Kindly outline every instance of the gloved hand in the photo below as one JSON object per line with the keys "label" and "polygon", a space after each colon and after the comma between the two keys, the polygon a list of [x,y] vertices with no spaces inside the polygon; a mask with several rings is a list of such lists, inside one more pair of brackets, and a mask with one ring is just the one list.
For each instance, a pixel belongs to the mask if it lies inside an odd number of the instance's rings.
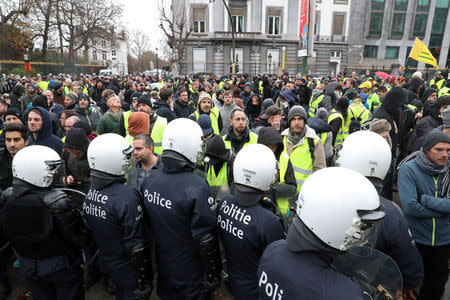
{"label": "gloved hand", "polygon": [[152,282],[148,280],[145,277],[143,278],[138,279],[138,287],[134,292],[136,296],[136,300],[148,300],[150,297],[153,289]]}
{"label": "gloved hand", "polygon": [[213,290],[220,286],[222,278],[221,279],[221,274],[204,274],[204,279],[203,277],[202,283],[207,290]]}

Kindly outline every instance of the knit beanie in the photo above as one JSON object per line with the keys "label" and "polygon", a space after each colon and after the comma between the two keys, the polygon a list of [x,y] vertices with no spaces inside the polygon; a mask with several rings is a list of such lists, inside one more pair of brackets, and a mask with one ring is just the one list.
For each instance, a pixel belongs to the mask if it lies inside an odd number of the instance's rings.
{"label": "knit beanie", "polygon": [[307,115],[305,110],[302,106],[296,105],[291,108],[288,113],[288,123],[289,125],[291,121],[294,116],[298,116],[302,117],[305,121],[306,124],[307,119]]}
{"label": "knit beanie", "polygon": [[204,100],[209,99],[207,100],[211,101],[211,95],[210,97],[209,93],[203,91],[199,93],[199,95],[198,100],[199,104]]}
{"label": "knit beanie", "polygon": [[129,134],[134,137],[140,134],[149,134],[150,126],[150,119],[148,114],[143,112],[133,112],[130,116],[128,122],[129,126],[128,127]]}
{"label": "knit beanie", "polygon": [[72,127],[68,132],[66,136],[65,143],[65,147],[73,149],[80,150],[84,151],[86,153],[89,146],[89,141],[83,129],[79,128]]}
{"label": "knit beanie", "polygon": [[22,116],[19,109],[16,107],[12,106],[7,109],[7,110],[3,115],[6,120],[6,118],[8,115],[12,115],[22,120]]}
{"label": "knit beanie", "polygon": [[448,105],[447,108],[442,111],[442,115],[443,123],[444,128],[450,128],[450,105]]}
{"label": "knit beanie", "polygon": [[325,109],[327,108],[321,107],[317,110],[317,111],[315,115],[315,117],[316,117],[326,122],[327,124],[328,122],[328,118],[329,114],[327,110]]}
{"label": "knit beanie", "polygon": [[69,97],[74,103],[75,101],[75,104],[78,100],[78,95],[76,93],[72,92],[71,92],[65,96]]}
{"label": "knit beanie", "polygon": [[[152,107],[152,103],[150,97],[146,94],[141,94],[137,100],[138,100],[138,104],[144,104],[150,106],[148,107]],[[133,93],[133,95],[135,94],[137,93]]]}
{"label": "knit beanie", "polygon": [[427,151],[435,145],[440,142],[450,143],[450,137],[445,133],[441,131],[434,131],[435,130],[432,131],[426,135],[422,146],[425,152],[426,151]]}

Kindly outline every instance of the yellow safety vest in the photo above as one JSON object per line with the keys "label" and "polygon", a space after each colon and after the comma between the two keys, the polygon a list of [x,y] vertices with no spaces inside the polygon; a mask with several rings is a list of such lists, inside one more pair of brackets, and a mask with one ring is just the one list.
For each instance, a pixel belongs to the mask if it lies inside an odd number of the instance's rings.
{"label": "yellow safety vest", "polygon": [[328,132],[322,132],[320,137],[323,145],[325,145],[326,139],[327,141],[327,136]]}
{"label": "yellow safety vest", "polygon": [[350,126],[351,120],[354,116],[355,119],[359,118],[361,119],[360,123],[361,125],[370,119],[371,115],[369,110],[366,107],[362,106],[349,106],[348,111],[348,116],[346,124],[347,128]]}
{"label": "yellow safety vest", "polygon": [[162,140],[163,132],[167,124],[167,119],[162,117],[158,116],[156,120],[151,133],[151,137],[154,143],[154,153],[161,155],[162,153]]}
{"label": "yellow safety vest", "polygon": [[[211,125],[213,130],[215,134],[219,135],[220,133],[218,123],[219,111],[216,107],[212,107],[210,110],[210,114],[209,114],[211,121]],[[195,115],[195,119],[197,122],[200,115],[198,111],[198,110],[193,113],[194,117]]]}
{"label": "yellow safety vest", "polygon": [[129,118],[132,113],[132,111],[130,110],[128,111],[123,112],[124,121],[124,125],[126,133],[127,134],[129,134],[128,130],[129,124],[128,122]]}
{"label": "yellow safety vest", "polygon": [[48,88],[49,82],[47,81],[40,81],[38,84],[38,85],[42,90],[43,91],[47,90]]}
{"label": "yellow safety vest", "polygon": [[342,114],[334,109],[333,109],[328,119],[328,121],[329,125],[331,121],[337,118],[340,118],[342,121],[342,123],[338,133],[335,139],[335,141],[334,145],[336,146],[342,144],[346,138],[349,134],[349,129],[345,122],[343,117]]}
{"label": "yellow safety vest", "polygon": [[435,83],[438,88],[438,90],[440,90],[445,82],[445,78],[443,78],[441,79],[438,81],[437,81],[434,79],[433,78],[430,82],[430,86],[434,85]]}
{"label": "yellow safety vest", "polygon": [[448,87],[443,87],[445,88],[441,88],[438,93],[438,97],[440,97],[446,95],[450,95],[450,88]]}
{"label": "yellow safety vest", "polygon": [[319,103],[322,102],[323,99],[325,95],[323,94],[319,96],[316,98],[314,100],[312,96],[311,95],[309,106],[308,113],[310,117],[314,117],[318,107]]}
{"label": "yellow safety vest", "polygon": [[125,138],[127,142],[128,142],[131,146],[134,139],[134,137],[128,134],[127,134]]}
{"label": "yellow safety vest", "polygon": [[[280,156],[280,182],[284,183],[289,160],[291,161],[294,171],[294,175],[296,180],[297,186],[297,191],[299,192],[304,182],[313,172],[313,168],[314,162],[311,156],[310,151],[314,151],[314,149],[310,149],[310,147],[306,137],[304,139],[304,143],[294,148],[290,156],[288,155],[286,145],[286,141],[287,137],[284,137],[283,141],[284,149]],[[316,145],[319,139],[318,137],[314,137],[314,145]]]}
{"label": "yellow safety vest", "polygon": [[65,86],[64,89],[65,94],[68,95],[71,91],[69,87]]}
{"label": "yellow safety vest", "polygon": [[259,82],[259,92],[262,96],[263,92],[263,84],[262,80],[260,81]]}
{"label": "yellow safety vest", "polygon": [[228,185],[227,172],[227,163],[225,162],[217,175],[216,176],[214,168],[211,164],[208,169],[207,177],[207,181],[210,186],[221,186]]}
{"label": "yellow safety vest", "polygon": [[[258,135],[250,131],[249,134],[249,140],[248,142],[244,144],[242,148],[250,144],[255,144],[257,143]],[[231,143],[229,140],[225,140],[226,136],[226,134],[223,138],[225,145],[226,148],[232,150]]]}

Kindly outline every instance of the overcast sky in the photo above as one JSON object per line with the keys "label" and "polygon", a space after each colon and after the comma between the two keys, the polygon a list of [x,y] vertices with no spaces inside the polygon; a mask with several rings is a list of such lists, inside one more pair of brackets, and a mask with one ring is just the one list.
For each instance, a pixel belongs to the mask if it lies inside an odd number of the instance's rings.
{"label": "overcast sky", "polygon": [[[123,22],[127,29],[132,30],[135,28],[139,28],[143,31],[147,33],[150,39],[151,45],[153,52],[157,45],[160,50],[163,42],[162,40],[164,36],[161,30],[158,26],[159,22],[159,16],[158,5],[163,1],[159,0],[119,0],[123,5],[124,10],[123,15]],[[163,54],[161,51],[157,51],[162,55]]]}

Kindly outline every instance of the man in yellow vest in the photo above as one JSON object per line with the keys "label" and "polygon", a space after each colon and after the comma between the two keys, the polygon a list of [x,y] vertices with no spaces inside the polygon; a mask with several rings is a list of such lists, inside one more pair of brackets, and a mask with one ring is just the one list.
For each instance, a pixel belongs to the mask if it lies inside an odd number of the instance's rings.
{"label": "man in yellow vest", "polygon": [[434,78],[430,81],[430,87],[433,87],[431,86],[436,85],[438,90],[439,90],[443,87],[445,87],[446,79],[443,77],[441,72],[439,71],[437,71]]}
{"label": "man in yellow vest", "polygon": [[203,91],[199,93],[198,101],[197,110],[188,117],[192,120],[197,122],[200,115],[205,114],[209,115],[211,121],[211,125],[215,134],[219,135],[223,127],[222,123],[222,119],[219,110],[215,107],[211,107],[212,103],[211,96],[206,92]]}
{"label": "man in yellow vest", "polygon": [[207,174],[207,180],[210,187],[215,187],[219,188],[228,185],[232,180],[232,164],[234,157],[231,150],[226,148],[224,142],[220,136],[215,135],[207,141],[204,161],[205,171]]}
{"label": "man in yellow vest", "polygon": [[342,144],[345,139],[349,134],[349,129],[347,125],[348,112],[349,102],[348,98],[345,96],[341,96],[338,100],[336,104],[336,108],[333,108],[328,118],[328,122],[332,130],[333,136],[333,140],[332,144],[335,150],[337,146]]}
{"label": "man in yellow vest", "polygon": [[248,145],[257,143],[258,136],[254,133],[250,131],[247,125],[247,117],[243,110],[237,107],[231,114],[230,124],[232,125],[227,129],[227,134],[223,137],[226,148],[232,150],[236,154],[244,147]]}
{"label": "man in yellow vest", "polygon": [[328,80],[322,80],[322,82],[318,84],[316,88],[312,91],[312,95],[309,101],[309,107],[308,111],[309,117],[314,117],[319,105],[322,101],[325,96],[324,92],[328,84]]}
{"label": "man in yellow vest", "polygon": [[326,164],[324,150],[321,139],[316,134],[314,130],[307,125],[307,115],[305,110],[303,107],[296,105],[289,110],[288,117],[288,121],[289,127],[282,132],[284,149],[280,157],[280,182],[285,182],[286,172],[290,161],[292,164],[297,185],[297,190],[299,192],[304,182],[313,172],[326,167]]}
{"label": "man in yellow vest", "polygon": [[351,100],[351,102],[348,109],[348,115],[347,122],[346,126],[349,127],[350,123],[354,119],[358,120],[360,124],[361,125],[367,121],[370,120],[372,115],[370,111],[366,108],[362,102],[362,96],[358,94]]}

